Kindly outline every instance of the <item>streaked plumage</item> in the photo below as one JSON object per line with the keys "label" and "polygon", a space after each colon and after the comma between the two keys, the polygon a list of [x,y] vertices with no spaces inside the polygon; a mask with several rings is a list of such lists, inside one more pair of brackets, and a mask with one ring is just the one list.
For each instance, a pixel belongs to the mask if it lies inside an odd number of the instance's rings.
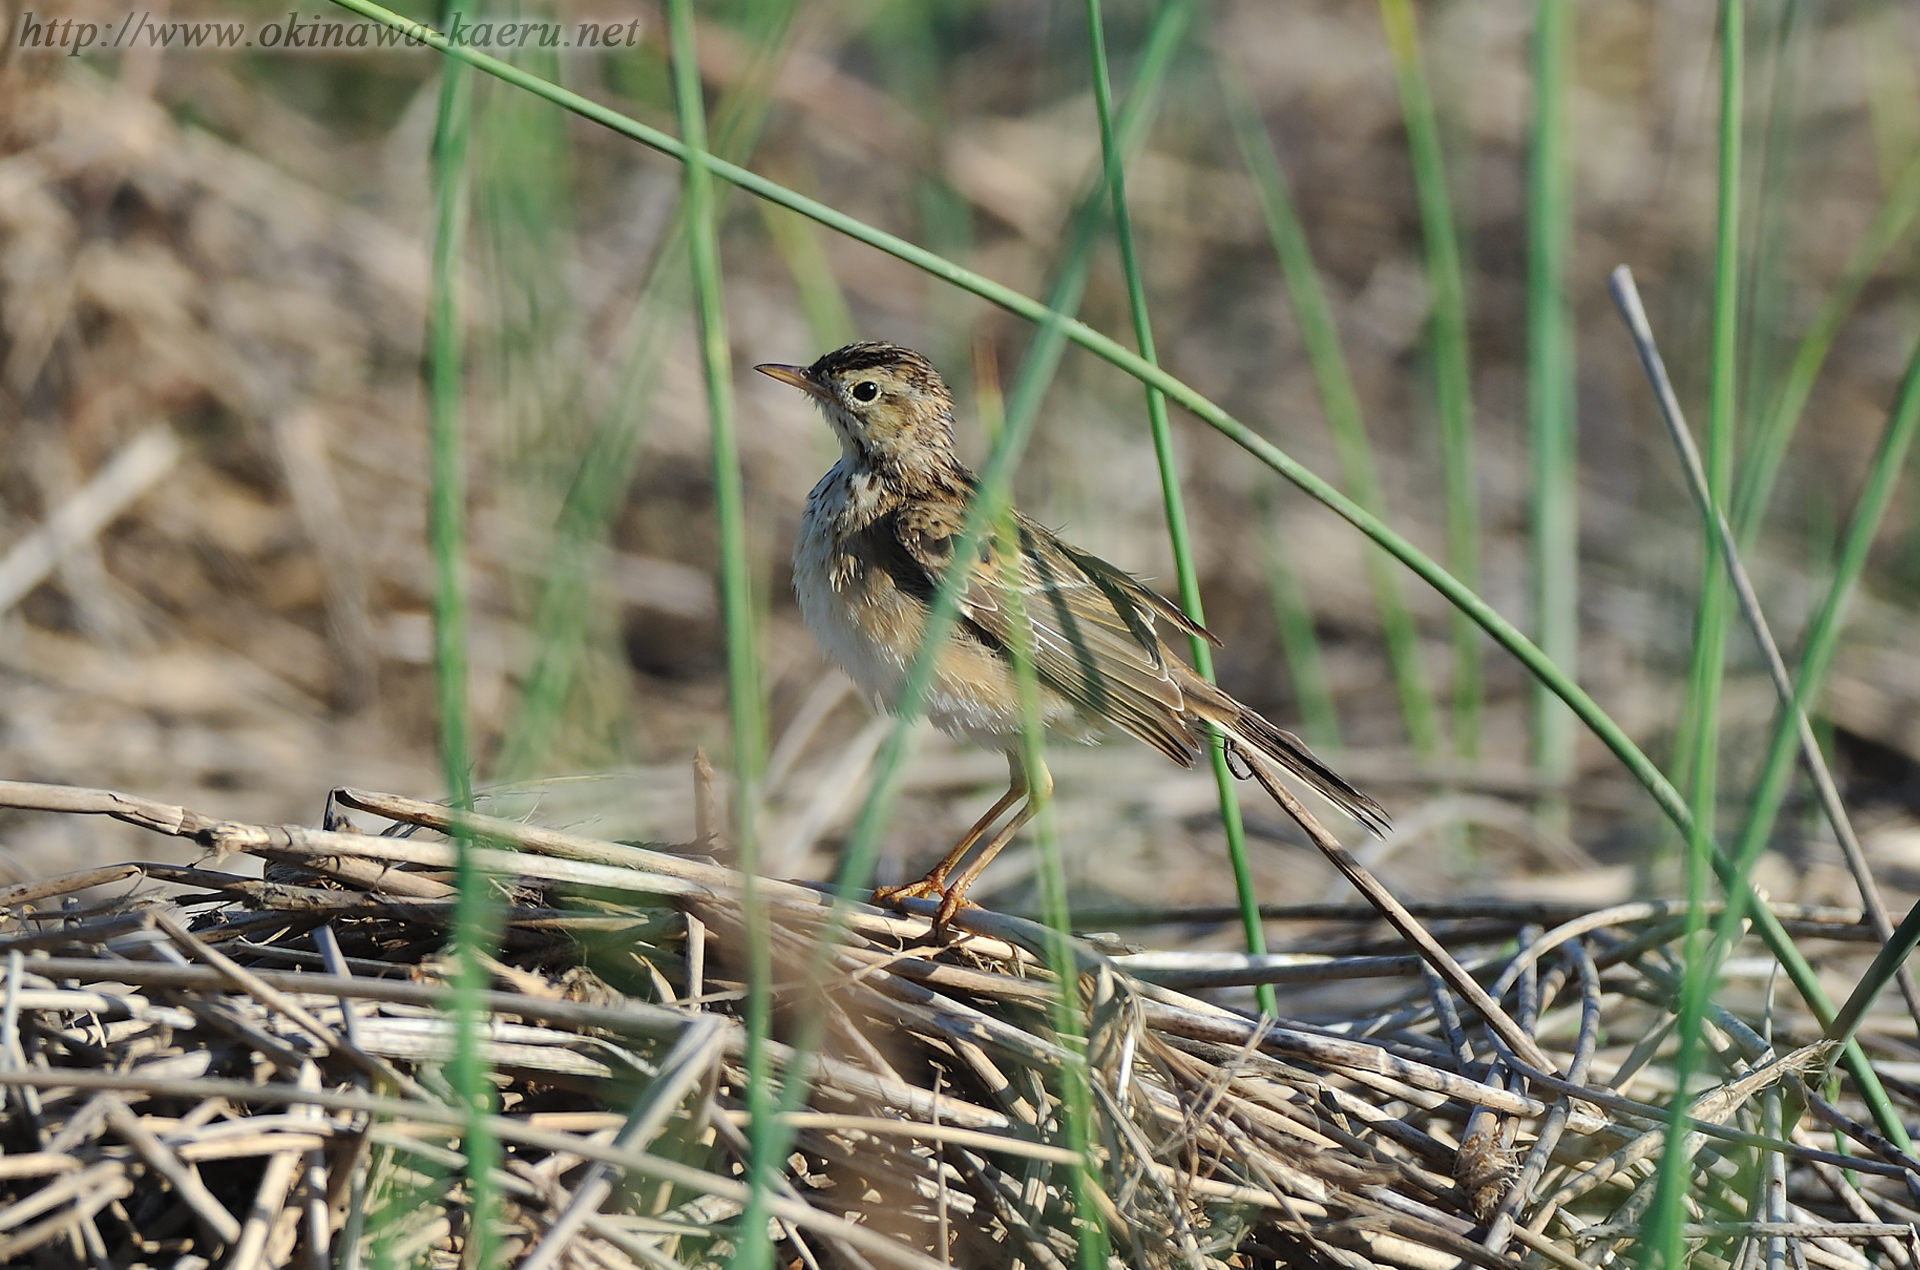
{"label": "streaked plumage", "polygon": [[[1032,802],[990,841],[981,858],[948,888],[946,876],[1006,808],[1028,791],[1016,754],[1022,723],[1010,655],[1016,635],[1016,596],[1030,623],[1046,726],[1085,739],[1108,720],[1188,767],[1204,753],[1209,723],[1222,729],[1238,762],[1265,761],[1291,772],[1378,835],[1389,825],[1384,809],[1326,767],[1298,740],[1195,674],[1165,643],[1162,630],[1220,642],[1171,603],[1126,572],[1069,544],[1025,517],[1016,517],[1014,534],[994,534],[984,543],[961,604],[960,619],[941,651],[927,713],[943,729],[1008,753],[1012,788],[931,874],[900,894],[945,894],[941,919],[949,918],[975,875],[1031,814]],[[842,444],[842,457],[812,491],[794,550],[794,582],[804,618],[825,651],[882,709],[894,706],[924,633],[928,609],[952,558],[976,481],[953,452],[951,395],[938,373],[918,352],[873,341],[846,346],[804,368],[769,364],[756,368],[813,395]],[[1034,799],[1043,801],[1052,784],[1043,772],[1034,772]]]}

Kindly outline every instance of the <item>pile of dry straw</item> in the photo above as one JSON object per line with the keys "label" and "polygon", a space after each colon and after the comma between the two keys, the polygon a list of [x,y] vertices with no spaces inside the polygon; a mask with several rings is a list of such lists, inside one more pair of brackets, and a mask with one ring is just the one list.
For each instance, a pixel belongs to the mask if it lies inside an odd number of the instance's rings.
{"label": "pile of dry straw", "polygon": [[[1069,1266],[1091,1218],[1124,1266],[1596,1266],[1628,1254],[1652,1194],[1670,1066],[1676,907],[1650,902],[1592,914],[1521,905],[1432,908],[1420,929],[1447,965],[1413,955],[1362,906],[1306,908],[1292,955],[1189,960],[1081,942],[1072,1009],[1061,1006],[1041,926],[973,909],[941,940],[923,919],[856,906],[821,956],[831,906],[815,889],[763,881],[776,989],[771,1070],[806,1090],[769,1206],[780,1266]],[[442,951],[456,905],[446,809],[405,798],[337,790],[331,830],[247,825],[94,789],[0,784],[0,806],[104,814],[198,841],[211,855],[198,867],[131,863],[0,891],[0,948],[8,954],[0,1029],[0,1260],[13,1265],[458,1265],[474,1251],[468,1125],[448,1077],[457,1032]],[[499,1094],[486,1129],[488,1234],[512,1264],[626,1268],[723,1265],[748,1196],[742,876],[690,850],[644,849],[481,817],[476,861],[496,879],[503,919],[477,1036]],[[1697,1128],[1688,1235],[1700,1265],[1920,1266],[1912,1227],[1920,1165],[1863,1126],[1860,1108],[1821,1097],[1827,1048],[1791,1039],[1810,1025],[1760,998],[1754,1018],[1717,1011],[1691,1109]],[[1782,906],[1778,912],[1813,955],[1864,935],[1858,914]],[[1282,984],[1282,1016],[1262,1019],[1194,995],[1261,981]],[[1091,1172],[1078,1185],[1071,1107],[1082,1106]],[[267,881],[227,871],[219,861],[243,852],[267,860]],[[1911,1106],[1916,1093],[1887,1061],[1887,1084]],[[392,822],[381,836],[352,827],[350,814]],[[805,1060],[787,1041],[818,1035],[819,1054]],[[1488,992],[1473,1007],[1459,964]],[[1868,1038],[1878,1058],[1901,1052],[1894,1040]]]}

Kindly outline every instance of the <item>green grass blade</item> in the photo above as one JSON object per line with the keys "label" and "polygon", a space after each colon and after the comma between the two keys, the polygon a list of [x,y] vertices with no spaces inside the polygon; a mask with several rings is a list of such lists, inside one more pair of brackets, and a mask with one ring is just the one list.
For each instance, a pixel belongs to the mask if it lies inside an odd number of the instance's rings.
{"label": "green grass blade", "polygon": [[[590,627],[591,577],[631,482],[644,437],[645,404],[653,395],[692,297],[683,205],[662,237],[620,346],[616,386],[579,455],[563,504],[555,518],[554,544],[542,571],[543,581],[533,620],[535,650],[496,769],[504,779],[524,778],[542,771],[558,740],[570,704],[577,699],[585,630]],[[720,153],[741,157],[751,148],[765,121],[773,82],[782,64],[777,54],[792,14],[791,0],[766,0],[747,12],[747,32],[760,51],[716,107],[715,146]]]}
{"label": "green grass blade", "polygon": [[[1632,337],[1681,460],[1690,489],[1709,531],[1718,537],[1730,579],[1760,647],[1784,710],[1783,721],[1818,791],[1819,799],[1859,885],[1871,922],[1883,938],[1891,938],[1894,930],[1801,704],[1807,688],[1794,685],[1743,564],[1730,524],[1709,492],[1704,466],[1684,420],[1629,269],[1620,265],[1612,275],[1610,289]],[[1720,964],[1744,930],[1750,886],[1748,879],[1759,850],[1757,844],[1751,854],[1738,852],[1732,862],[1728,898],[1707,953],[1701,982],[1716,983]],[[1881,510],[1903,463],[1912,425],[1907,409],[1920,417],[1920,391],[1910,399],[1897,404],[1884,440],[1892,449],[1879,457],[1886,487],[1870,487],[1863,501],[1864,544],[1854,568],[1861,566]],[[1681,1034],[1700,1025],[1700,1017],[1686,1014],[1694,1006],[1704,1010],[1710,1005],[1703,996],[1687,995],[1675,1020]],[[1878,1115],[1898,1122],[1880,1091],[1865,1090]],[[1910,976],[1901,968],[1894,972],[1910,1002],[1915,998]],[[1772,795],[1784,792],[1783,776]],[[1920,374],[1915,374],[1908,388],[1920,383]]]}
{"label": "green grass blade", "polygon": [[[464,340],[461,288],[467,227],[468,165],[473,90],[471,70],[451,62],[444,63],[433,152],[436,207],[427,361],[430,461],[429,531],[434,561],[434,624],[441,753],[451,807],[472,809],[472,750],[467,693],[469,608],[466,582]],[[491,1110],[492,1087],[480,1048],[481,994],[487,977],[478,955],[489,943],[491,884],[473,862],[469,836],[453,834],[458,856],[454,945],[456,954],[455,1047],[448,1075],[468,1118],[463,1130],[470,1215],[475,1233],[474,1266],[492,1265],[491,1216],[497,1199],[491,1175],[500,1151],[483,1118]],[[449,0],[448,15],[465,12],[460,0]]]}
{"label": "green grass blade", "polygon": [[835,276],[814,224],[797,215],[763,200],[757,204],[769,236],[786,265],[798,291],[802,309],[815,342],[823,349],[837,348],[858,339],[858,329],[845,296]]}
{"label": "green grass blade", "polygon": [[[1463,274],[1437,119],[1420,52],[1412,0],[1381,0],[1380,7],[1406,128],[1423,233],[1432,309],[1430,318],[1433,364],[1440,429],[1448,559],[1451,570],[1469,589],[1478,587],[1480,548],[1477,477],[1474,459],[1470,356]],[[1478,754],[1484,690],[1479,631],[1457,609],[1452,616],[1454,644],[1454,737],[1456,753],[1469,758]],[[1438,750],[1437,731],[1428,753]]]}
{"label": "green grass blade", "polygon": [[[1860,578],[1906,464],[1920,416],[1920,349],[1918,345],[1910,360],[1845,537],[1826,596],[1808,626],[1792,710],[1783,710],[1778,718],[1734,854],[1735,868],[1749,871],[1769,839],[1790,782],[1795,758],[1799,713],[1816,705],[1838,644],[1847,604]],[[1737,907],[1730,902],[1727,913],[1734,914]]]}
{"label": "green grass blade", "polygon": [[596,550],[604,545],[633,476],[643,439],[644,405],[656,388],[691,298],[683,215],[671,227],[633,311],[630,335],[622,341],[621,371],[610,403],[583,448],[569,488],[555,520],[554,539],[533,619],[534,653],[496,769],[503,780],[535,776],[553,751],[582,666],[581,632],[587,628]]}
{"label": "green grass blade", "polygon": [[[1112,208],[1117,243],[1127,285],[1130,315],[1140,356],[1149,364],[1157,364],[1150,312],[1128,205],[1123,159],[1115,133],[1106,43],[1100,0],[1087,0],[1091,73],[1100,132],[1104,171]],[[1204,625],[1205,617],[1164,392],[1150,386],[1145,389],[1146,406],[1160,481],[1181,606],[1195,622]],[[1234,778],[1226,758],[1223,734],[1211,728],[1209,751],[1248,952],[1264,955],[1266,944],[1257,891],[1246,849],[1245,832]],[[1193,669],[1210,683],[1216,680],[1210,645],[1199,636],[1189,638]],[[1277,1002],[1272,985],[1260,985],[1256,996],[1264,1013],[1277,1014]]]}
{"label": "green grass blade", "polygon": [[[1575,216],[1570,109],[1574,15],[1572,0],[1537,0],[1533,52],[1534,115],[1528,203],[1528,399],[1532,472],[1531,579],[1538,641],[1546,654],[1571,674],[1578,672],[1579,519],[1574,320],[1567,290]],[[1531,693],[1531,747],[1535,770],[1551,781],[1564,781],[1573,774],[1576,719],[1537,681]],[[1565,825],[1565,800],[1549,799],[1543,810]]]}
{"label": "green grass blade", "polygon": [[1877,954],[1853,992],[1823,1033],[1830,1040],[1850,1042],[1878,996],[1894,979],[1920,940],[1920,903],[1916,903]]}
{"label": "green grass blade", "polygon": [[[1360,405],[1334,317],[1279,160],[1250,92],[1227,58],[1221,57],[1219,78],[1229,120],[1254,187],[1280,264],[1316,383],[1345,486],[1355,501],[1375,516],[1385,517],[1385,496],[1377,472]],[[1439,732],[1438,711],[1421,657],[1419,632],[1402,591],[1400,577],[1381,553],[1367,552],[1367,566],[1403,718],[1416,749],[1427,754],[1437,753]]]}
{"label": "green grass blade", "polygon": [[[774,1099],[765,1047],[771,1028],[771,939],[767,913],[759,898],[755,828],[756,774],[762,756],[764,727],[745,518],[745,501],[734,421],[731,362],[723,300],[711,173],[700,163],[685,164],[683,193],[689,262],[699,326],[699,345],[707,392],[720,550],[722,609],[725,622],[733,766],[733,838],[742,877],[747,969],[745,1093],[750,1119],[750,1198],[740,1224],[733,1266],[759,1270],[770,1265],[772,1250],[766,1235],[766,1200],[776,1174]],[[683,143],[695,154],[706,152],[706,115],[698,65],[691,0],[669,0],[668,13],[674,90]]]}
{"label": "green grass blade", "polygon": [[[1690,1186],[1692,1162],[1683,1125],[1688,1079],[1699,1050],[1701,1022],[1713,983],[1711,950],[1706,940],[1718,788],[1719,705],[1730,597],[1720,539],[1710,527],[1705,530],[1705,562],[1687,704],[1692,743],[1688,754],[1692,780],[1693,831],[1688,838],[1687,890],[1689,905],[1675,1064],[1677,1087],[1648,1227],[1649,1250],[1667,1270],[1677,1270],[1682,1263],[1683,1198]],[[1710,504],[1725,505],[1732,481],[1737,377],[1740,248],[1739,225],[1741,140],[1743,126],[1744,0],[1723,0],[1718,181],[1711,371],[1704,465]],[[1745,878],[1729,890],[1744,891]]]}
{"label": "green grass blade", "polygon": [[434,148],[436,217],[427,359],[431,469],[430,533],[435,569],[435,660],[440,714],[441,754],[451,805],[470,809],[472,802],[471,741],[467,695],[469,610],[466,584],[464,342],[460,296],[466,237],[467,162],[472,102],[472,75],[467,68],[450,63],[444,67]]}
{"label": "green grass blade", "polygon": [[[1098,228],[1104,221],[1105,190],[1097,186],[1071,220],[1071,238],[1046,306],[1037,306],[1044,316],[1018,372],[999,435],[995,437],[954,559],[964,563],[973,557],[965,543],[975,542],[988,514],[999,515],[996,504],[1008,496],[1012,475],[1040,414],[1040,410],[1066,342],[1071,321],[1062,312],[1076,310],[1085,287]],[[876,757],[870,791],[844,853],[836,889],[844,896],[866,885],[877,859],[880,832],[889,819],[914,721],[932,680],[934,652],[955,618],[960,590],[965,584],[964,569],[953,569],[936,596],[927,631],[895,708],[900,720]],[[1190,19],[1193,0],[1172,0],[1157,16],[1134,88],[1122,110],[1118,128],[1122,152],[1129,150],[1143,134],[1160,85]]]}
{"label": "green grass blade", "polygon": [[1339,750],[1343,745],[1337,712],[1308,597],[1291,563],[1289,549],[1280,530],[1275,500],[1263,497],[1259,508],[1261,556],[1277,628],[1298,701],[1303,732],[1311,745],[1326,750]]}
{"label": "green grass blade", "polygon": [[[1106,1270],[1110,1246],[1101,1212],[1094,1198],[1092,1143],[1093,1112],[1081,1011],[1080,972],[1073,944],[1069,897],[1050,798],[1039,805],[1033,824],[1039,859],[1041,905],[1049,935],[1046,945],[1047,962],[1061,988],[1051,1007],[1055,1031],[1064,1049],[1077,1060],[1062,1063],[1060,1093],[1067,1146],[1080,1157],[1073,1169],[1074,1229],[1081,1270]],[[1009,614],[1015,634],[1010,651],[1021,714],[1020,759],[1028,773],[1045,771],[1045,736],[1039,680],[1034,661],[1034,637],[1023,595],[1010,595]],[[1004,426],[1004,410],[997,381],[991,373],[975,375],[982,432],[996,441]],[[996,529],[1000,542],[1016,544],[1022,540],[1018,521],[1009,504],[1000,515]]]}
{"label": "green grass blade", "polygon": [[[1065,343],[1063,320],[1057,316],[1043,323],[1021,364],[1011,405],[990,442],[990,455],[980,474],[979,492],[970,506],[956,550],[960,566],[950,572],[935,597],[927,629],[895,710],[900,716],[877,755],[869,792],[841,861],[835,888],[835,902],[810,958],[805,982],[819,983],[826,967],[825,954],[837,941],[836,932],[855,896],[867,886],[877,859],[881,831],[888,822],[920,706],[931,680],[934,652],[955,620],[959,597],[981,528],[1003,513],[1013,473],[1037,419]],[[1131,152],[1146,131],[1161,85],[1190,21],[1194,0],[1171,0],[1155,17],[1132,89],[1121,112],[1118,129],[1123,152]],[[1072,218],[1067,252],[1050,294],[1053,308],[1076,309],[1083,293],[1105,202],[1103,187],[1096,183]],[[793,1047],[803,1055],[819,1047],[823,1017],[817,1012],[802,1016]],[[781,1112],[797,1110],[805,1096],[806,1080],[790,1077],[782,1091]]]}
{"label": "green grass blade", "polygon": [[[874,56],[874,70],[887,91],[913,114],[925,138],[941,138],[950,134],[946,98],[953,86],[943,42],[952,38],[941,26],[952,22],[953,9],[924,0],[880,0],[867,11],[871,14],[866,33]],[[974,240],[973,204],[947,180],[936,142],[911,170],[912,200],[919,239],[939,254],[954,259],[964,258]],[[928,296],[926,319],[927,349],[936,361],[965,359],[972,319],[971,304],[941,289]]]}
{"label": "green grass blade", "polygon": [[[754,778],[762,746],[763,716],[751,607],[751,573],[746,536],[744,496],[734,418],[731,365],[717,245],[716,204],[710,175],[701,163],[688,164],[683,194],[689,263],[699,327],[699,344],[708,399],[717,520],[719,526],[722,605],[726,628],[729,695],[735,769],[734,811],[737,848],[745,857],[753,851]],[[697,153],[706,152],[705,112],[695,52],[690,0],[670,0],[669,9],[673,44],[675,92],[684,138]],[[742,870],[751,878],[752,870],[743,858]]]}
{"label": "green grass blade", "polygon": [[1734,501],[1732,521],[1743,550],[1750,546],[1764,517],[1782,460],[1834,341],[1868,281],[1875,275],[1920,211],[1920,158],[1918,154],[1907,164],[1865,233],[1850,251],[1832,287],[1796,350],[1777,399],[1756,433],[1742,464],[1741,478]]}
{"label": "green grass blade", "polygon": [[[1532,675],[1545,681],[1631,774],[1681,833],[1692,834],[1694,820],[1685,799],[1659,768],[1603,709],[1514,625],[1439,564],[1365,508],[1185,382],[1148,363],[1121,344],[1055,308],[732,163],[686,148],[678,139],[482,53],[453,44],[441,32],[388,11],[371,0],[333,0],[336,4],[376,21],[680,161],[704,166],[721,179],[871,246],[1040,326],[1034,347],[1058,356],[1057,344],[1068,340],[1142,381],[1159,387],[1169,398],[1362,532],[1469,616]],[[1783,966],[1811,1011],[1826,1025],[1836,1011],[1813,970],[1776,917],[1749,894],[1757,934]],[[1854,1044],[1847,1052],[1848,1069],[1865,1093],[1880,1086],[1872,1068]],[[1712,866],[1727,886],[1740,885],[1729,856],[1715,848]],[[1897,1142],[1906,1136],[1896,1117],[1882,1121],[1876,1108],[1876,1123]],[[1018,390],[1009,410],[1008,438],[1020,436]],[[983,477],[1011,460],[996,455],[983,470]]]}

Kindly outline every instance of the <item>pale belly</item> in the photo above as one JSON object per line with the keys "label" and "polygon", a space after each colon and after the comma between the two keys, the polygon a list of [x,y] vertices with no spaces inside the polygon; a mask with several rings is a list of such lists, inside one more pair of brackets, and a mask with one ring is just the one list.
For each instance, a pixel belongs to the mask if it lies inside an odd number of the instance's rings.
{"label": "pale belly", "polygon": [[[918,598],[897,588],[884,570],[865,568],[835,551],[829,525],[838,500],[824,481],[809,503],[794,552],[794,585],[804,621],[825,655],[840,667],[878,710],[894,714],[926,627],[924,606]],[[998,654],[959,630],[947,637],[922,709],[934,724],[951,735],[968,738],[985,747],[1004,750],[1017,746],[1022,722],[1012,670]],[[1067,700],[1042,687],[1042,725],[1084,740],[1091,734]]]}

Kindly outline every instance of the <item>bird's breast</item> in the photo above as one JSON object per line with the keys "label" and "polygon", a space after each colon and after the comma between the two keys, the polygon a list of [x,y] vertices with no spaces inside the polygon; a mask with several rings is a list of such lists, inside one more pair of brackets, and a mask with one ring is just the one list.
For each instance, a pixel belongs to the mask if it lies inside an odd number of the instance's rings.
{"label": "bird's breast", "polygon": [[855,530],[872,517],[859,481],[838,465],[813,489],[793,551],[794,587],[804,621],[827,657],[839,665],[868,697],[887,710],[897,701],[911,656],[924,632],[924,614],[916,613],[909,597],[900,594],[881,570],[870,568],[852,547]]}
{"label": "bird's breast", "polygon": [[[828,658],[837,664],[878,708],[891,713],[897,708],[912,661],[925,637],[928,613],[926,600],[898,586],[892,574],[860,550],[860,533],[890,509],[881,492],[838,466],[818,484],[809,499],[794,550],[794,587],[805,623]],[[1020,708],[1011,670],[1005,660],[961,625],[944,640],[924,709],[938,727],[989,745],[1003,746],[1020,733]],[[1045,722],[1058,725],[1066,704],[1045,692]]]}

